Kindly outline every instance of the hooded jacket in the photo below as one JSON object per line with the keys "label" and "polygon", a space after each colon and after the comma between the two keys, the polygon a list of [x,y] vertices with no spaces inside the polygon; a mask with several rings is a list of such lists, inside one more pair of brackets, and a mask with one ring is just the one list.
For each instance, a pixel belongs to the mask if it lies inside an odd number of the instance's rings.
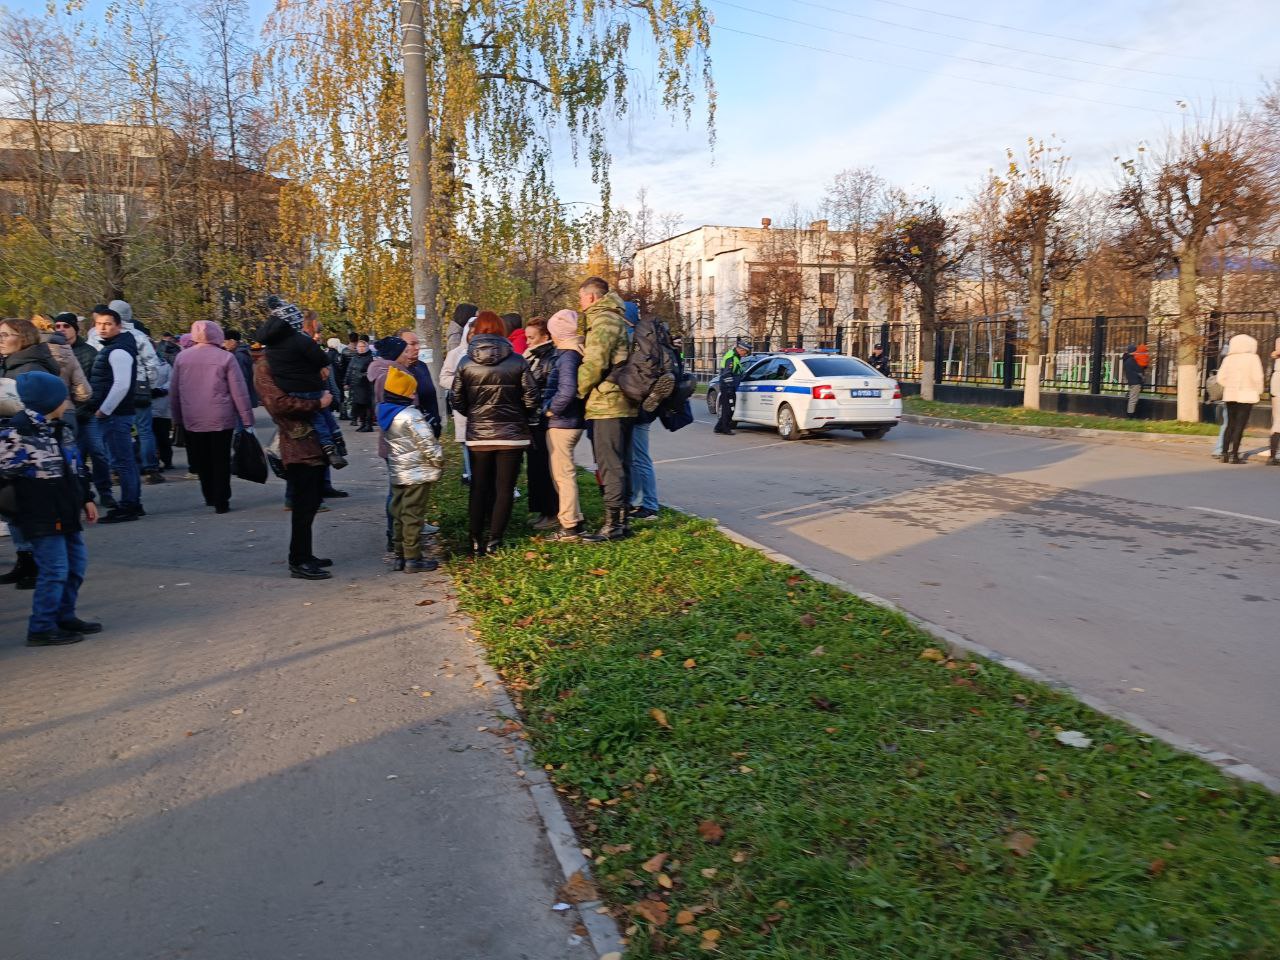
{"label": "hooded jacket", "polygon": [[408,403],[385,400],[377,408],[378,423],[388,447],[387,461],[392,486],[407,486],[436,482],[441,475],[444,456],[442,447],[422,411]]}
{"label": "hooded jacket", "polygon": [[637,412],[637,406],[627,399],[618,385],[606,379],[614,366],[626,360],[629,351],[624,303],[616,293],[610,292],[594,303],[582,314],[586,327],[586,336],[583,359],[578,371],[578,397],[585,399],[585,415],[588,420],[633,417]]}
{"label": "hooded jacket", "polygon": [[[151,341],[147,335],[136,327],[131,306],[128,302],[121,300],[112,300],[108,305],[119,314],[124,328],[134,340],[137,363],[137,377],[140,383],[149,389],[155,386],[159,376],[159,358]],[[101,350],[103,343],[95,328],[91,329],[86,339],[93,348]]]}
{"label": "hooded jacket", "polygon": [[74,533],[81,530],[80,514],[84,504],[92,501],[93,497],[80,455],[65,424],[60,420],[49,420],[35,411],[23,409],[12,417],[7,426],[0,429],[0,474],[13,486],[16,497],[16,512],[13,521],[25,537],[30,538]]}
{"label": "hooded jacket", "polygon": [[322,392],[328,384],[319,371],[328,366],[328,358],[324,349],[307,335],[295,330],[282,316],[272,315],[255,332],[255,339],[263,344],[270,372],[281,391],[292,394]]}
{"label": "hooded jacket", "polygon": [[1249,335],[1241,334],[1232,337],[1229,343],[1228,353],[1218,369],[1217,380],[1223,389],[1223,402],[1253,404],[1258,402],[1264,387],[1264,373],[1262,363],[1257,351],[1257,340]]}
{"label": "hooded jacket", "polygon": [[470,448],[508,449],[528,446],[531,441],[529,419],[539,409],[540,401],[537,385],[525,360],[515,353],[510,342],[504,336],[480,335],[472,338],[465,358],[459,363],[452,385],[453,405],[467,420],[465,441]]}
{"label": "hooded jacket", "polygon": [[169,391],[171,418],[189,432],[198,433],[214,432],[232,429],[238,425],[252,427],[253,415],[248,391],[236,356],[223,349],[224,337],[221,327],[212,321],[196,321],[192,327],[193,346],[180,353],[172,369]]}
{"label": "hooded jacket", "polygon": [[254,373],[256,390],[263,406],[271,416],[278,429],[278,443],[281,460],[286,467],[293,465],[324,466],[328,463],[311,422],[315,412],[321,409],[320,400],[291,397],[278,386],[270,369],[265,350],[254,350]]}
{"label": "hooded jacket", "polygon": [[1128,344],[1122,358],[1123,374],[1127,385],[1144,385],[1145,375],[1144,368],[1138,362],[1136,356],[1137,344]]}

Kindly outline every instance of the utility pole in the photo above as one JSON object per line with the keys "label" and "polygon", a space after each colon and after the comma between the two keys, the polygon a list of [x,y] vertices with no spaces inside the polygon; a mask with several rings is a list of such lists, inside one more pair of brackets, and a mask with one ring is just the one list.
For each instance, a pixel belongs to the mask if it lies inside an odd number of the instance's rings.
{"label": "utility pole", "polygon": [[400,0],[401,40],[403,79],[406,113],[410,192],[412,277],[415,306],[414,325],[421,342],[431,350],[432,358],[430,365],[433,380],[439,389],[439,373],[443,359],[442,329],[438,309],[439,276],[430,266],[432,236],[429,232],[429,211],[432,203],[433,187],[431,176],[432,148],[429,136],[425,40],[422,0]]}

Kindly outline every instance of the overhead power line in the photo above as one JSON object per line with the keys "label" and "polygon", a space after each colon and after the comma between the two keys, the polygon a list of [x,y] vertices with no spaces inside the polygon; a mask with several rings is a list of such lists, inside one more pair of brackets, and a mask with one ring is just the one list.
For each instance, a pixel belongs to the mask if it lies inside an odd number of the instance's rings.
{"label": "overhead power line", "polygon": [[1008,25],[919,6],[893,0],[872,0],[884,5],[994,28],[1014,32],[1150,56],[1171,57],[1208,62],[1221,62],[1215,58],[1186,54],[1182,54],[1143,50],[1118,44]]}
{"label": "overhead power line", "polygon": [[1033,50],[1008,44],[950,33],[845,10],[809,0],[792,0],[797,4],[852,18],[863,20],[899,29],[1055,60],[1111,70],[1120,70],[1173,79],[1200,82],[1226,82],[1238,85],[1238,81],[1224,80],[1218,78],[1194,76],[1113,63],[1108,63],[1044,51]]}
{"label": "overhead power line", "polygon": [[[1076,95],[948,73],[934,72],[932,76],[940,77],[1022,92],[1062,98],[1097,105],[1142,111],[1149,113],[1183,117],[1197,115],[1189,111],[1183,112],[1140,105],[1083,97]],[[846,52],[778,38],[716,24],[711,29],[754,38],[795,48],[824,53],[855,61],[890,67],[899,71],[914,69],[895,62],[852,54]]]}
{"label": "overhead power line", "polygon": [[1130,92],[1149,94],[1163,97],[1172,96],[1169,92],[1067,75],[967,56],[922,48],[914,45],[885,40],[870,36],[780,15],[749,7],[727,0],[710,0],[715,4],[780,21],[817,30],[923,54],[1003,69],[1014,70],[1058,80],[1113,88]]}

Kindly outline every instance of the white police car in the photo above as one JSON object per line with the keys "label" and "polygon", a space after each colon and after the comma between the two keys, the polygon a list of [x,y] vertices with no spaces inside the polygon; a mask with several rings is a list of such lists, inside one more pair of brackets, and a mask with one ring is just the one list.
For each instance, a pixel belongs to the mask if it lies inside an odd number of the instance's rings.
{"label": "white police car", "polygon": [[820,353],[784,353],[763,358],[745,370],[736,395],[734,422],[774,426],[785,440],[801,439],[808,433],[839,429],[853,429],[872,439],[882,439],[899,421],[902,411],[901,391],[897,382],[882,375],[869,365],[854,357]]}

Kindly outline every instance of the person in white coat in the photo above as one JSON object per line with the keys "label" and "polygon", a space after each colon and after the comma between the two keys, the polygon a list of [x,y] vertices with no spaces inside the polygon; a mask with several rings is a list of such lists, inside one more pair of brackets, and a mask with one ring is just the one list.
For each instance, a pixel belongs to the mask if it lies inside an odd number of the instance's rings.
{"label": "person in white coat", "polygon": [[1218,369],[1217,379],[1223,390],[1223,399],[1227,412],[1227,428],[1223,446],[1222,463],[1243,464],[1239,451],[1245,428],[1253,407],[1260,399],[1264,386],[1264,373],[1256,339],[1248,335],[1240,334],[1231,338],[1227,355]]}

